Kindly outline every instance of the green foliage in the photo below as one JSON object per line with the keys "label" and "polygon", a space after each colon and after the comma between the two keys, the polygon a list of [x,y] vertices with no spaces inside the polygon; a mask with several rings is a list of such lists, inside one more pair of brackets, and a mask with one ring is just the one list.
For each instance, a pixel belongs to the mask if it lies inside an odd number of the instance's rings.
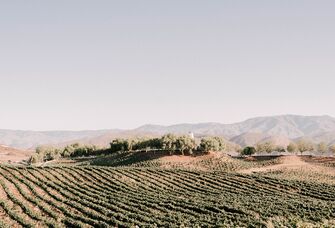
{"label": "green foliage", "polygon": [[274,150],[281,153],[287,152],[286,151],[285,147],[281,146],[278,145],[277,147],[276,145]]}
{"label": "green foliage", "polygon": [[52,146],[40,146],[36,148],[35,154],[33,154],[29,160],[29,163],[32,164],[44,162],[53,160],[58,159],[62,157],[70,157],[87,156],[94,155],[98,150],[97,146],[91,145],[81,145],[77,143],[69,145],[68,145],[64,148],[63,149],[51,147]]}
{"label": "green foliage", "polygon": [[260,153],[270,153],[274,151],[275,151],[276,148],[274,144],[272,143],[274,142],[266,142],[262,143],[258,143],[256,146],[256,151]]}
{"label": "green foliage", "polygon": [[34,154],[30,157],[29,162],[30,164],[34,164],[39,163],[44,161],[43,157],[44,156],[39,153],[36,153]]}
{"label": "green foliage", "polygon": [[195,140],[188,136],[181,136],[177,138],[176,143],[176,147],[184,156],[185,151],[186,151],[190,154],[192,154],[192,152],[196,147],[196,145]]}
{"label": "green foliage", "polygon": [[219,137],[204,137],[206,138],[202,138],[199,146],[199,150],[203,152],[208,152],[212,151],[215,152],[220,151],[224,151],[226,147],[226,145],[223,139]]}
{"label": "green foliage", "polygon": [[118,138],[113,140],[110,144],[110,149],[100,149],[92,145],[81,145],[77,143],[69,145],[62,149],[50,147],[38,147],[35,154],[31,157],[30,162],[32,164],[57,159],[61,157],[73,157],[90,156],[103,155],[120,152],[161,151],[167,151],[171,155],[178,153],[183,155],[187,154],[191,155],[196,150],[201,152],[218,151],[224,151],[225,149],[234,150],[238,149],[237,145],[227,144],[221,137],[206,137],[201,140],[200,145],[197,145],[194,139],[187,135],[182,135],[178,136],[173,134],[167,134],[159,138],[138,138],[126,139]]}
{"label": "green foliage", "polygon": [[314,151],[314,147],[313,143],[305,140],[299,140],[297,143],[297,148],[300,153],[306,152],[309,151]]}
{"label": "green foliage", "polygon": [[291,153],[294,153],[298,151],[298,146],[294,143],[290,143],[287,147],[287,151]]}
{"label": "green foliage", "polygon": [[328,149],[328,147],[326,143],[322,142],[318,144],[317,147],[317,151],[321,153],[326,153]]}
{"label": "green foliage", "polygon": [[29,158],[29,163],[33,164],[34,163],[38,163],[46,161],[48,161],[60,158],[62,153],[62,152],[60,149],[51,147],[52,146],[38,146],[36,149],[36,153],[32,155],[30,159]]}
{"label": "green foliage", "polygon": [[335,156],[335,143],[333,146],[332,144],[329,148],[329,151],[333,153]]}
{"label": "green foliage", "polygon": [[140,139],[141,138],[133,139],[116,139],[111,142],[110,146],[110,152],[114,153],[122,151],[139,151],[160,150],[164,150],[168,151],[171,155],[177,151],[181,152],[183,154],[187,152],[191,153],[196,146],[194,139],[193,139],[188,136],[178,136],[171,134],[167,134],[160,138]]}
{"label": "green foliage", "polygon": [[55,167],[35,168],[11,167],[1,166],[0,171],[0,183],[2,190],[0,205],[3,211],[1,219],[3,223],[9,222],[9,227],[21,226],[26,227],[33,227],[37,225],[41,227],[270,227],[305,227],[304,223],[309,227],[334,227],[335,189],[331,184],[321,184],[290,180],[260,175],[247,175],[222,172],[214,172],[192,171],[181,169],[176,170],[154,169],[138,169],[83,167]]}
{"label": "green foliage", "polygon": [[166,134],[168,135],[164,135],[161,139],[162,143],[162,149],[170,152],[170,155],[174,153],[176,151],[177,147],[177,137],[175,135],[171,134]]}
{"label": "green foliage", "polygon": [[111,153],[112,152],[124,151],[126,150],[130,147],[131,144],[126,141],[128,140],[122,139],[114,139],[110,144]]}
{"label": "green foliage", "polygon": [[241,155],[245,155],[249,156],[255,154],[256,153],[256,149],[257,148],[248,146],[246,147],[242,150],[242,151]]}

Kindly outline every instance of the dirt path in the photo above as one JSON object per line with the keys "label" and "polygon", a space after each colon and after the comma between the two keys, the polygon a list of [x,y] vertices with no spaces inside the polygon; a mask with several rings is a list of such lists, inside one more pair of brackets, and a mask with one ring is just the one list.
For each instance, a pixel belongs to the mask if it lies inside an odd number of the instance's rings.
{"label": "dirt path", "polygon": [[318,172],[327,173],[333,175],[335,175],[335,171],[333,168],[323,167],[305,162],[300,157],[296,156],[286,156],[281,158],[281,164],[272,165],[264,167],[246,169],[238,171],[240,172],[238,173],[248,174],[262,172],[268,172],[280,170],[295,170],[302,169],[314,172]]}

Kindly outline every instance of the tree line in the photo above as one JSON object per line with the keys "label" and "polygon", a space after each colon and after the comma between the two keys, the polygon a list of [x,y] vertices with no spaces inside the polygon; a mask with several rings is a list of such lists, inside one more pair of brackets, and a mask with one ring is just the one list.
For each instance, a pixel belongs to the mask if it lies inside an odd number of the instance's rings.
{"label": "tree line", "polygon": [[29,162],[30,163],[37,163],[49,161],[58,159],[64,157],[69,157],[88,156],[97,155],[104,150],[94,145],[80,145],[79,143],[75,143],[62,148],[58,148],[50,146],[38,146],[36,149],[34,154],[30,157]]}
{"label": "tree line", "polygon": [[173,134],[167,134],[158,138],[131,138],[129,139],[119,138],[112,140],[109,148],[100,148],[94,145],[81,145],[77,143],[69,145],[63,148],[57,148],[49,146],[40,146],[36,148],[36,153],[33,154],[29,160],[29,163],[38,163],[62,158],[66,158],[88,156],[95,156],[99,155],[119,152],[142,151],[147,151],[160,150],[168,152],[171,156],[172,154],[191,155],[194,151],[204,153],[229,150],[236,150],[233,145],[227,143],[223,138],[217,137],[204,137],[197,143],[195,139],[187,135],[182,135],[178,136]]}
{"label": "tree line", "polygon": [[225,140],[219,137],[205,137],[201,139],[199,144],[196,143],[195,139],[187,135],[183,135],[179,136],[172,134],[168,134],[159,138],[141,139],[140,138],[134,139],[117,139],[113,140],[110,144],[110,148],[111,152],[128,151],[141,151],[158,150],[162,150],[167,151],[171,155],[178,153],[182,155],[188,154],[189,155],[193,154],[194,151],[202,152],[206,153],[212,151],[224,151],[227,147]]}
{"label": "tree line", "polygon": [[292,142],[286,147],[276,145],[272,142],[269,142],[259,143],[254,146],[247,146],[244,148],[240,150],[241,155],[251,155],[257,153],[270,153],[275,151],[280,152],[299,153],[303,154],[305,152],[312,152],[325,153],[330,152],[334,154],[335,154],[335,145],[327,145],[326,143],[322,142],[315,144],[309,141],[305,140],[300,140],[296,142]]}
{"label": "tree line", "polygon": [[77,143],[69,145],[63,148],[57,148],[49,146],[40,146],[36,148],[36,153],[33,154],[29,160],[29,163],[38,163],[63,158],[104,155],[119,152],[153,151],[158,150],[165,151],[170,155],[176,154],[185,155],[191,155],[195,152],[200,153],[216,152],[220,151],[225,152],[230,152],[235,151],[242,155],[252,155],[256,153],[270,153],[274,151],[281,152],[300,153],[302,154],[308,151],[315,151],[322,153],[331,152],[335,154],[335,145],[329,146],[325,143],[314,144],[308,141],[300,140],[297,142],[292,142],[286,147],[276,145],[272,142],[259,143],[254,146],[247,146],[243,148],[235,144],[230,143],[222,138],[221,137],[211,136],[204,137],[197,141],[193,138],[187,135],[181,135],[167,134],[163,136],[155,138],[132,138],[128,139],[122,138],[113,139],[109,148],[101,148],[94,145],[81,145]]}

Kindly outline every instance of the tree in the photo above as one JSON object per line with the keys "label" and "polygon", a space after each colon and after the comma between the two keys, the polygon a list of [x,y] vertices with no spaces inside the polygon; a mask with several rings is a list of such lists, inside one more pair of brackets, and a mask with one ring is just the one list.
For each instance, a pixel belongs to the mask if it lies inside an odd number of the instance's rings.
{"label": "tree", "polygon": [[275,151],[282,153],[285,153],[286,151],[286,150],[283,146],[279,146],[279,145],[275,147]]}
{"label": "tree", "polygon": [[208,152],[212,151],[216,152],[217,151],[221,151],[225,149],[225,144],[222,138],[216,137],[204,137],[206,138],[202,138],[199,146],[199,150],[203,152]]}
{"label": "tree", "polygon": [[185,136],[181,136],[176,139],[176,147],[184,156],[184,152],[187,151],[191,154],[193,149],[194,149],[196,145],[194,139],[193,139],[189,136],[183,135]]}
{"label": "tree", "polygon": [[298,148],[296,144],[294,143],[290,143],[287,147],[287,151],[291,153],[297,152],[298,150]]}
{"label": "tree", "polygon": [[62,153],[62,150],[57,148],[55,148],[51,146],[38,146],[35,151],[37,155],[35,155],[32,159],[36,161],[37,159],[37,157],[40,161],[41,162],[48,161],[60,158]]}
{"label": "tree", "polygon": [[162,149],[169,151],[170,155],[172,155],[176,150],[176,145],[177,137],[175,135],[171,134],[166,134],[168,135],[164,135],[161,139],[162,143]]}
{"label": "tree", "polygon": [[248,156],[252,155],[256,153],[256,149],[257,148],[248,146],[246,147],[242,150],[241,155],[248,155]]}
{"label": "tree", "polygon": [[112,153],[115,152],[124,151],[128,149],[129,147],[127,140],[121,139],[114,139],[110,144],[110,148]]}
{"label": "tree", "polygon": [[270,153],[274,151],[275,149],[275,144],[274,146],[273,142],[265,142],[263,143],[258,143],[256,146],[256,151],[259,152]]}
{"label": "tree", "polygon": [[328,149],[328,147],[326,143],[322,142],[318,144],[317,147],[317,151],[321,153],[326,153]]}
{"label": "tree", "polygon": [[61,154],[62,154],[63,157],[68,157],[72,156],[72,155],[76,149],[80,147],[79,143],[73,143],[75,144],[68,145],[65,147]]}
{"label": "tree", "polygon": [[314,146],[313,143],[312,143],[308,141],[303,140],[299,140],[297,143],[297,147],[299,152],[302,154],[304,152],[308,151],[312,151],[314,150]]}
{"label": "tree", "polygon": [[223,138],[215,136],[214,139],[215,140],[217,141],[219,145],[219,150],[217,151],[224,151],[227,147],[225,140]]}
{"label": "tree", "polygon": [[43,158],[40,153],[36,153],[32,155],[29,160],[29,164],[34,164],[38,163],[43,162]]}
{"label": "tree", "polygon": [[329,147],[329,151],[335,155],[335,144],[334,144]]}

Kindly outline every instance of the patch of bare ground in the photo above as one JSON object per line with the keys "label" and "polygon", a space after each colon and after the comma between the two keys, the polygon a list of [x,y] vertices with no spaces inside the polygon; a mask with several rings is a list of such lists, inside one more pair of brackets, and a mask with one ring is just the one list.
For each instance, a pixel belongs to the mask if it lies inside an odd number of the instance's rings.
{"label": "patch of bare ground", "polygon": [[34,153],[31,151],[24,150],[20,150],[13,148],[7,147],[2,145],[0,145],[0,163],[7,163],[18,164],[29,159],[29,157]]}
{"label": "patch of bare ground", "polygon": [[335,168],[331,167],[322,166],[317,164],[307,162],[302,159],[302,157],[296,156],[285,156],[280,158],[280,164],[272,165],[267,166],[258,168],[254,168],[239,170],[238,172],[243,174],[262,173],[270,173],[274,175],[285,177],[287,179],[305,180],[324,183],[335,184]]}
{"label": "patch of bare ground", "polygon": [[317,156],[319,157],[313,156],[303,156],[301,157],[303,161],[317,165],[329,167],[334,167],[335,169],[335,157],[327,157]]}

